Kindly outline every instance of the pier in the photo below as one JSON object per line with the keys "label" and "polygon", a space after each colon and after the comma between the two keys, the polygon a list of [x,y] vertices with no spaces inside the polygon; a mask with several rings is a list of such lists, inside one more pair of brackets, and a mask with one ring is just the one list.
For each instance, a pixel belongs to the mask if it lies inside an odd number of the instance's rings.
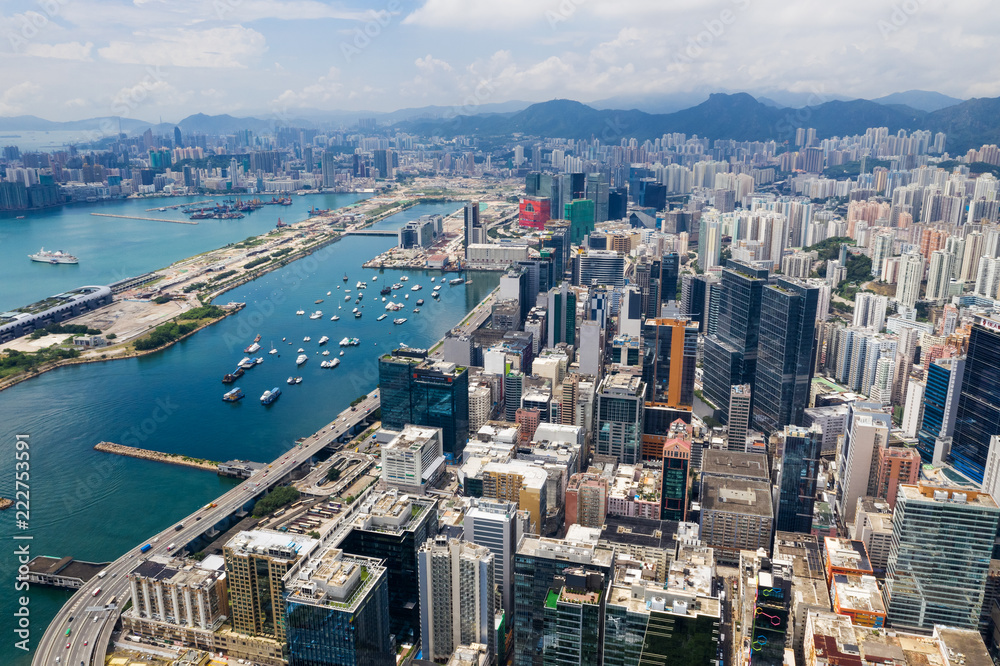
{"label": "pier", "polygon": [[219,463],[206,460],[193,458],[179,454],[165,453],[127,446],[109,442],[100,442],[94,446],[95,450],[124,456],[173,464],[210,471],[217,472]]}
{"label": "pier", "polygon": [[399,231],[383,229],[359,229],[357,230],[351,230],[343,232],[343,235],[347,236],[354,235],[381,236],[386,236],[397,237]]}
{"label": "pier", "polygon": [[206,201],[201,201],[183,204],[174,204],[166,206],[157,207],[146,209],[145,208],[146,212],[158,211],[162,208],[171,209],[185,208],[190,207],[207,204],[211,204],[214,202],[211,200],[204,200]]}
{"label": "pier", "polygon": [[138,216],[120,215],[105,213],[92,212],[91,215],[105,217],[123,219],[143,220],[147,221],[164,222],[182,224],[197,225],[198,221],[186,220],[178,220]]}

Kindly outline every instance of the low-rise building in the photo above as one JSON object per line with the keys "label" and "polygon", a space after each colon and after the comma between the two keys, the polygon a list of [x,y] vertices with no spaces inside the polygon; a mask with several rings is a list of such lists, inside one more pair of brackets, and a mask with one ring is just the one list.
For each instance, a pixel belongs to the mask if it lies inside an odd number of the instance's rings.
{"label": "low-rise building", "polygon": [[381,448],[382,478],[388,488],[398,488],[402,492],[423,494],[429,486],[433,486],[445,471],[445,460],[442,448],[442,428],[425,427],[408,424]]}
{"label": "low-rise building", "polygon": [[702,481],[700,537],[704,544],[715,549],[717,559],[724,563],[737,563],[741,550],[756,551],[761,548],[770,553],[773,527],[773,509],[770,484],[762,481],[750,481],[709,476]]}

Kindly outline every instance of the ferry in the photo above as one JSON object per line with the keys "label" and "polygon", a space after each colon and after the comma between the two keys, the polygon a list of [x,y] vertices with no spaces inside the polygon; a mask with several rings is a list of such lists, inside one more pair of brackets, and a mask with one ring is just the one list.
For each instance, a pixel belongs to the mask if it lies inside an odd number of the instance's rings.
{"label": "ferry", "polygon": [[388,315],[384,313],[377,318],[377,321],[381,321],[385,319]]}
{"label": "ferry", "polygon": [[305,311],[301,309],[299,310],[297,310],[295,314],[299,316],[304,315],[305,313]]}
{"label": "ferry", "polygon": [[329,337],[324,335],[318,340],[318,344],[320,345],[324,345],[325,344],[329,341]]}
{"label": "ferry", "polygon": [[315,320],[320,319],[323,315],[322,310],[318,310],[310,314],[309,318],[313,320]]}
{"label": "ferry", "polygon": [[400,325],[406,322],[408,320],[405,318],[397,318],[393,320],[393,324]]}
{"label": "ferry", "polygon": [[301,365],[307,361],[309,357],[305,354],[300,354],[296,359],[296,365]]}
{"label": "ferry", "polygon": [[254,342],[243,350],[245,354],[251,354],[256,352],[262,348],[258,342]]}
{"label": "ferry", "polygon": [[223,396],[223,400],[229,402],[236,402],[240,400],[245,397],[245,395],[240,388],[237,387],[227,392]]}
{"label": "ferry", "polygon": [[28,255],[31,260],[36,262],[54,264],[79,264],[78,258],[60,250],[54,251],[47,251],[41,248],[39,252],[32,255]]}
{"label": "ferry", "polygon": [[455,285],[461,284],[465,282],[463,278],[456,278],[449,280],[449,284],[454,286]]}
{"label": "ferry", "polygon": [[260,398],[260,402],[264,405],[269,405],[273,403],[281,394],[280,387],[274,387],[273,389],[267,390],[262,394]]}

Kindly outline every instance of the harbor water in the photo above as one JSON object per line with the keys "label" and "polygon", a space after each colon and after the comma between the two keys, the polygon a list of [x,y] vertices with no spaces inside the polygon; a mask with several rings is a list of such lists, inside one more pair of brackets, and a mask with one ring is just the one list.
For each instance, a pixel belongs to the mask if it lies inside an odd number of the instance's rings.
{"label": "harbor water", "polygon": [[[163,351],[139,358],[59,368],[0,393],[0,496],[14,497],[14,443],[18,434],[29,436],[31,516],[27,530],[15,529],[14,509],[0,513],[7,554],[0,557],[0,580],[8,591],[0,596],[0,615],[11,619],[19,594],[30,596],[31,648],[70,592],[35,586],[25,593],[13,593],[18,564],[12,534],[30,535],[30,555],[70,556],[95,563],[110,560],[221,494],[235,483],[209,472],[95,452],[94,443],[108,441],[220,461],[236,458],[268,462],[323,425],[377,383],[377,356],[402,344],[427,347],[458,323],[499,283],[499,273],[469,273],[472,284],[443,285],[439,301],[430,297],[439,272],[362,269],[361,263],[395,244],[393,237],[351,236],[221,296],[220,301],[244,301],[244,310]],[[174,256],[161,247],[147,251],[158,256],[129,266],[127,273],[140,273],[271,227],[269,206],[240,221],[209,221],[197,226],[134,222],[171,238],[138,242],[168,245],[181,254]],[[233,370],[256,334],[260,334],[263,361],[230,387],[220,383],[223,375]],[[375,228],[396,228],[422,214],[455,212],[462,203],[423,204],[378,223]],[[403,274],[410,279],[391,295],[408,306],[378,322],[384,308],[379,290],[398,281]],[[66,222],[49,221],[52,235],[88,237],[87,231],[73,229],[90,221],[66,210]],[[82,267],[102,263],[107,271],[124,252],[108,239]],[[0,643],[0,664],[30,664],[30,654],[15,648],[12,636]],[[295,197],[306,205],[295,218],[285,206],[279,213],[287,222],[301,219],[310,205],[326,208],[334,204],[322,196]],[[186,238],[216,226],[241,225],[234,237]],[[259,403],[260,394],[278,385],[283,395],[268,407]],[[53,282],[41,289],[41,296],[97,280],[73,280],[56,288]],[[224,391],[240,386],[247,398],[234,404],[221,401]],[[338,344],[343,337],[358,337],[361,345],[342,349]],[[355,304],[358,281],[368,282],[361,304]],[[341,358],[338,368],[320,368],[321,360]],[[81,246],[66,242],[61,249],[84,256]],[[309,361],[296,367],[297,349],[304,349]],[[294,314],[323,310],[320,320]],[[31,301],[5,293],[3,303]],[[40,244],[38,232],[30,232],[29,248]],[[302,384],[286,385],[288,376],[303,376]],[[363,305],[363,316],[356,320],[350,311]],[[412,312],[418,298],[426,300],[419,313]],[[109,204],[107,213],[127,214]],[[338,206],[352,201],[336,194]],[[323,334],[331,339],[322,347],[317,344]],[[400,326],[392,322],[400,316],[408,320]],[[351,301],[343,301],[346,288],[351,290]],[[123,241],[134,255],[133,241]]]}

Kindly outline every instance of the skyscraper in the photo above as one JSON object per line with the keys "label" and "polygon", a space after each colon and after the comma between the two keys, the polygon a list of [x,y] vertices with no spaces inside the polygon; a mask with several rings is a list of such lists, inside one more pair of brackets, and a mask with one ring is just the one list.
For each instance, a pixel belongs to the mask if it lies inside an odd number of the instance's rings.
{"label": "skyscraper", "polygon": [[473,201],[465,204],[464,209],[464,227],[465,253],[466,259],[468,256],[468,249],[471,244],[480,244],[486,242],[485,235],[485,231],[480,221],[480,206],[478,201]]}
{"label": "skyscraper", "polygon": [[588,570],[582,567],[563,570],[554,580],[545,597],[543,626],[545,638],[542,649],[542,662],[544,666],[587,666],[600,664],[603,652],[604,607],[607,588],[605,576],[601,572]]}
{"label": "skyscraper", "polygon": [[689,438],[675,437],[666,441],[663,447],[662,462],[661,509],[661,520],[685,521],[687,516],[686,512],[687,504],[688,480],[691,452],[691,443]]}
{"label": "skyscraper", "polygon": [[809,282],[795,279],[779,278],[775,283],[765,287],[762,294],[755,384],[753,388],[753,410],[755,427],[769,434],[776,432],[786,425],[801,425],[804,410],[808,405],[813,374],[813,356],[819,287]]}
{"label": "skyscraper", "polygon": [[904,484],[899,487],[893,518],[893,536],[884,588],[888,619],[894,629],[928,632],[937,624],[973,630],[978,626],[993,545],[1000,514],[996,501],[988,494],[964,487],[937,486],[926,484],[910,485]]}
{"label": "skyscraper", "polygon": [[491,664],[495,658],[497,649],[494,625],[495,587],[493,555],[488,548],[456,539],[439,536],[434,540],[425,542],[418,554],[418,575],[421,604],[421,647],[425,658],[436,660],[449,658],[457,647],[474,643],[486,644]]}
{"label": "skyscraper", "polygon": [[595,209],[594,202],[588,199],[573,199],[563,207],[563,218],[570,222],[570,235],[572,244],[581,244],[585,236],[589,234],[594,230],[595,216]]}
{"label": "skyscraper", "polygon": [[575,344],[576,317],[576,294],[565,283],[549,291],[548,296],[548,302],[547,321],[548,325],[547,346],[552,347],[561,342],[565,342],[569,344]]}
{"label": "skyscraper", "polygon": [[465,512],[464,525],[465,539],[480,546],[488,548],[493,556],[495,582],[501,590],[501,602],[509,623],[513,616],[514,609],[513,590],[513,560],[520,539],[528,530],[526,516],[518,512],[517,503],[512,501],[496,501],[482,498],[472,500],[472,506]]}
{"label": "skyscraper", "polygon": [[939,302],[947,298],[949,294],[952,275],[954,271],[955,255],[943,250],[935,250],[931,254],[928,272],[926,294],[926,299],[930,301]]}
{"label": "skyscraper", "polygon": [[622,464],[634,464],[640,460],[642,444],[643,410],[646,388],[641,378],[626,372],[617,372],[605,376],[598,391],[597,400],[595,452],[602,455],[615,456]]}
{"label": "skyscraper", "polygon": [[823,434],[818,425],[807,429],[792,425],[786,425],[779,435],[783,442],[783,446],[779,482],[779,493],[775,523],[775,529],[787,532],[811,533],[816,484]]}
{"label": "skyscraper", "polygon": [[923,392],[922,416],[917,434],[917,449],[923,462],[929,464],[942,462],[943,452],[947,448],[942,441],[953,436],[966,360],[962,358],[936,359],[927,365],[927,376]]}
{"label": "skyscraper", "polygon": [[398,431],[408,424],[442,428],[444,455],[450,460],[460,460],[468,437],[468,368],[451,363],[429,360],[425,350],[408,348],[396,350],[381,357],[379,363],[380,402],[384,427]]}
{"label": "skyscraper", "polygon": [[722,273],[722,284],[719,296],[718,321],[716,333],[707,337],[704,342],[703,383],[705,396],[718,408],[723,422],[728,421],[728,403],[732,385],[749,383],[753,393],[756,372],[762,293],[768,279],[768,271],[729,259]]}
{"label": "skyscraper", "polygon": [[727,428],[727,450],[732,451],[745,452],[747,436],[750,428],[752,396],[750,384],[738,384],[731,387],[728,405],[729,418]]}
{"label": "skyscraper", "polygon": [[287,600],[288,666],[313,666],[317,664],[350,664],[358,666],[394,666],[396,650],[389,628],[387,572],[378,559],[346,555],[339,549],[331,548],[321,556],[307,563],[291,581]]}
{"label": "skyscraper", "polygon": [[660,403],[675,408],[692,408],[694,395],[694,382],[697,351],[697,327],[695,323],[684,319],[653,318],[645,320],[643,324],[643,380],[646,386],[646,401]]}
{"label": "skyscraper", "polygon": [[951,461],[959,471],[978,482],[982,481],[991,436],[1000,434],[1000,345],[1000,322],[987,318],[982,318],[972,327],[959,399],[951,455]]}

